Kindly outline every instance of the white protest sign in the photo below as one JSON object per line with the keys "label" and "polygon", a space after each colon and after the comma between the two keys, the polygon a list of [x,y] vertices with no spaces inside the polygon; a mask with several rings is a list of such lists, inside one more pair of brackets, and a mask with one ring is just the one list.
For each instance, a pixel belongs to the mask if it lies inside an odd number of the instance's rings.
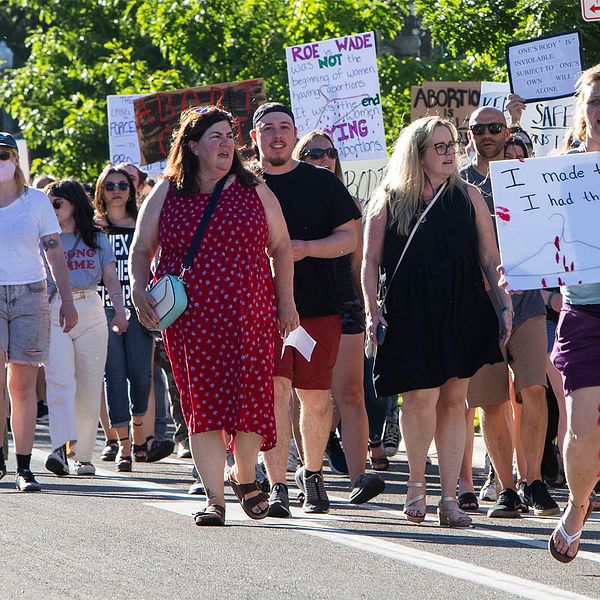
{"label": "white protest sign", "polygon": [[[560,99],[529,103],[522,114],[520,125],[529,135],[532,141],[536,157],[546,156],[562,147],[567,129],[572,125],[575,108],[575,96],[568,96]],[[506,110],[506,98],[510,91],[510,84],[501,82],[481,82],[480,106],[492,106],[503,111],[508,123],[510,123],[510,116]]]}
{"label": "white protest sign", "polygon": [[132,94],[128,95],[113,95],[107,96],[110,162],[114,164],[121,162],[130,162],[153,177],[161,176],[166,166],[166,162],[155,163],[148,165],[141,166],[141,156],[135,120],[134,101],[144,95],[141,94]]}
{"label": "white protest sign", "polygon": [[350,161],[342,163],[342,169],[346,186],[350,194],[361,201],[368,201],[381,181],[388,161],[380,158],[379,160],[359,161]]}
{"label": "white protest sign", "polygon": [[327,130],[332,136],[341,159],[347,161],[381,159],[387,158],[376,56],[374,32],[368,32],[286,48],[286,54],[291,102],[300,136],[318,128]]}
{"label": "white protest sign", "polygon": [[495,212],[501,255],[510,289],[516,290],[600,282],[600,166],[600,151],[522,160],[494,161],[490,163],[491,181],[495,204]]}
{"label": "white protest sign", "polygon": [[573,95],[575,90],[574,86],[576,81],[583,69],[580,33],[576,31],[555,35],[549,35],[530,40],[511,43],[506,46],[508,72],[512,91],[527,101],[554,99]]}

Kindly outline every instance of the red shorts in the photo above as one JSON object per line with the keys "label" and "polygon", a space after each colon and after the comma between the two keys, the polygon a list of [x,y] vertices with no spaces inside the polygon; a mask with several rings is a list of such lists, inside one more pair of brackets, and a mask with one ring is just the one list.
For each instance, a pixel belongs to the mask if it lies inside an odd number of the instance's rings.
{"label": "red shorts", "polygon": [[310,362],[305,359],[296,348],[288,346],[281,357],[283,341],[277,334],[275,345],[275,366],[274,375],[290,379],[294,388],[310,390],[330,390],[333,376],[333,369],[336,362],[341,334],[341,319],[339,315],[333,315],[324,317],[300,318],[300,324],[316,342]]}

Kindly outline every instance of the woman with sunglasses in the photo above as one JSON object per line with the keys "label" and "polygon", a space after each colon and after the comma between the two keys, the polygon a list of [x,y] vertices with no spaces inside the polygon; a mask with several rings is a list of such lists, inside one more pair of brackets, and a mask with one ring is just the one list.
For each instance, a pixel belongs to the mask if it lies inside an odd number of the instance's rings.
{"label": "woman with sunglasses", "polygon": [[[482,268],[490,282],[498,282],[499,254],[487,207],[480,193],[472,186],[464,184],[459,175],[456,156],[459,143],[456,128],[448,121],[436,116],[419,119],[404,129],[397,141],[384,178],[372,198],[368,211],[362,279],[367,317],[367,335],[377,348],[374,371],[375,385],[378,395],[403,394],[401,428],[407,451],[410,475],[404,512],[408,521],[422,523],[427,513],[425,473],[427,451],[434,436],[438,453],[442,496],[437,509],[439,525],[468,528],[472,519],[457,505],[456,490],[465,444],[465,401],[469,379],[483,364],[501,361],[498,321],[484,286]],[[500,341],[505,342],[510,332],[511,298],[494,285],[498,299],[506,308]],[[378,308],[378,270],[384,270],[387,290],[383,315]],[[375,333],[387,326],[385,341],[381,346]]]}
{"label": "woman with sunglasses", "polygon": [[[70,289],[67,267],[59,236],[60,228],[47,197],[42,191],[28,187],[19,163],[17,143],[11,134],[1,132],[0,137],[0,390],[4,389],[6,368],[8,363],[8,388],[12,403],[12,428],[17,464],[16,488],[25,493],[42,489],[29,468],[35,432],[37,409],[36,384],[38,367],[48,359],[49,336],[49,312],[44,263],[40,251],[40,242],[51,273],[57,284],[60,299],[57,303],[57,319],[64,331],[68,333],[77,323],[77,315]],[[5,415],[4,394],[0,392],[0,440],[4,440]],[[0,479],[6,474],[3,451],[0,447]]]}
{"label": "woman with sunglasses", "polygon": [[120,285],[115,266],[115,256],[110,242],[94,222],[94,211],[83,186],[76,181],[64,180],[49,184],[45,190],[49,197],[61,228],[60,239],[66,255],[71,287],[79,318],[78,323],[70,332],[64,332],[59,323],[60,302],[52,275],[48,273],[48,287],[50,298],[50,355],[46,369],[46,383],[50,436],[54,450],[46,459],[46,468],[59,476],[69,475],[66,448],[67,441],[74,455],[74,471],[76,475],[95,475],[92,459],[101,404],[101,391],[107,352],[108,333],[102,301],[96,289],[102,280],[113,303],[115,314],[110,323],[110,329],[119,334],[128,328]]}
{"label": "woman with sunglasses", "polygon": [[[356,219],[358,242],[357,248],[352,254],[335,259],[335,278],[337,302],[342,320],[342,334],[337,358],[333,374],[332,395],[339,411],[335,428],[341,416],[343,445],[353,495],[358,494],[364,503],[384,490],[384,481],[375,475],[365,475],[365,460],[369,438],[369,426],[365,405],[363,382],[364,367],[363,363],[365,319],[361,298],[360,269],[362,258],[362,219]],[[338,153],[329,134],[323,130],[314,130],[298,141],[293,154],[294,158],[328,169],[343,181],[343,175]],[[331,433],[328,448],[330,448],[335,432]]]}
{"label": "woman with sunglasses", "polygon": [[[118,274],[122,289],[123,303],[128,312],[129,326],[122,335],[112,330],[109,331],[108,352],[105,374],[105,392],[110,426],[117,431],[119,449],[115,458],[117,471],[126,472],[132,471],[132,453],[129,424],[132,423],[133,452],[137,461],[146,461],[148,447],[143,428],[143,418],[147,411],[150,391],[153,343],[153,338],[140,323],[133,308],[128,268],[128,260],[137,218],[136,191],[129,173],[124,168],[108,165],[102,172],[97,181],[94,201],[97,222],[107,233],[115,254]],[[108,324],[113,321],[116,312],[110,294],[105,285],[102,291]]]}

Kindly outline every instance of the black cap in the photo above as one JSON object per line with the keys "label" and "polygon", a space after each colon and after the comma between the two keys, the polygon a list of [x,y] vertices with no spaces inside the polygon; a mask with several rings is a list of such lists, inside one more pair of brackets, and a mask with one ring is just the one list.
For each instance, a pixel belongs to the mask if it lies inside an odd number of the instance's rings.
{"label": "black cap", "polygon": [[295,127],[295,120],[294,115],[291,109],[286,105],[282,103],[276,102],[269,102],[259,106],[254,113],[253,118],[253,128],[256,128],[257,123],[267,114],[275,112],[281,112],[287,114],[291,119]]}
{"label": "black cap", "polygon": [[10,133],[4,132],[0,132],[0,146],[5,146],[13,149],[18,150],[17,144],[14,138]]}

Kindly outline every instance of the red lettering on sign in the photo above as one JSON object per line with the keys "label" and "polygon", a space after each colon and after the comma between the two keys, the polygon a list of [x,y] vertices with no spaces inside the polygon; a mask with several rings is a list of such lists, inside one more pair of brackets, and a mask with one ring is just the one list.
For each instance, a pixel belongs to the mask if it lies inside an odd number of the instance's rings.
{"label": "red lettering on sign", "polygon": [[157,100],[159,116],[159,121],[163,123],[171,121],[177,117],[173,103],[173,97],[171,94],[163,93],[158,93],[156,96]]}
{"label": "red lettering on sign", "polygon": [[136,124],[138,127],[142,125],[143,122],[150,123],[154,123],[155,120],[150,109],[148,108],[143,100],[139,100],[136,106],[141,107],[135,111]]}

